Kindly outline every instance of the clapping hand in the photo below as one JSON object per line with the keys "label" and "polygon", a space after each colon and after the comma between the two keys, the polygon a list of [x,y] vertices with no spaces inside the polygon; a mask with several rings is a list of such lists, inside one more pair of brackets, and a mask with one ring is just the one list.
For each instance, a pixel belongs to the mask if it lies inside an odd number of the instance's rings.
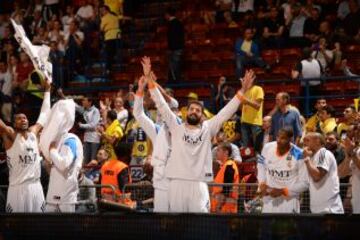
{"label": "clapping hand", "polygon": [[151,61],[149,57],[145,56],[144,56],[141,61],[141,62],[143,69],[143,73],[145,77],[150,77],[151,69]]}
{"label": "clapping hand", "polygon": [[244,93],[251,88],[253,84],[256,77],[255,72],[252,70],[247,70],[245,73],[244,77],[241,79],[240,79],[242,86],[241,90],[242,90],[243,94]]}

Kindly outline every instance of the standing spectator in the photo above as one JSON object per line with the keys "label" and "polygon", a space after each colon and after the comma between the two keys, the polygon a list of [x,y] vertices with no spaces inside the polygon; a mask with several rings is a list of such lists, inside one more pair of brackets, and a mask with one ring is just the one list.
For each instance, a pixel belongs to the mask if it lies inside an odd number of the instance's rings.
{"label": "standing spectator", "polygon": [[[308,85],[309,87],[309,95],[312,96],[318,96],[321,91],[320,86],[321,88],[321,81],[320,79],[322,72],[321,64],[315,59],[311,56],[311,49],[308,47],[303,48],[302,59],[295,67],[295,69],[293,69],[291,74],[293,79],[295,79],[302,78],[300,83],[302,88],[302,96],[306,96],[306,89]],[[313,105],[312,101],[310,101],[310,105]],[[303,79],[313,79],[311,80],[302,80]],[[315,78],[320,78],[318,79]]]}
{"label": "standing spectator", "polygon": [[74,7],[70,5],[67,6],[66,7],[66,13],[61,19],[61,20],[63,27],[64,34],[67,34],[69,31],[70,26],[71,22],[75,20],[75,19]]}
{"label": "standing spectator", "polygon": [[360,10],[358,2],[355,0],[350,0],[348,1],[350,13],[344,18],[343,23],[342,25],[345,30],[345,33],[349,36],[354,36],[358,33],[360,26]]}
{"label": "standing spectator", "polygon": [[320,23],[320,13],[318,9],[317,8],[313,8],[311,11],[311,16],[305,20],[304,27],[304,37],[309,41],[312,43],[314,43],[318,41],[320,33],[319,31]]}
{"label": "standing spectator", "polygon": [[265,24],[262,35],[263,36],[263,40],[265,47],[270,48],[279,48],[283,45],[284,41],[283,37],[284,29],[284,24],[285,26],[283,19],[278,17],[278,11],[276,7],[272,7],[270,10],[269,14],[269,18],[265,21]]}
{"label": "standing spectator", "polygon": [[[248,147],[253,146],[258,153],[261,149],[262,137],[262,131],[261,127],[263,123],[262,121],[263,115],[262,116],[263,109],[264,93],[263,88],[253,83],[250,87],[244,94],[244,99],[242,102],[241,130],[241,135],[244,147]],[[250,72],[254,73],[252,70]]]}
{"label": "standing spectator", "polygon": [[79,23],[79,27],[85,32],[89,29],[90,25],[94,18],[94,11],[93,7],[90,3],[89,0],[81,0],[80,2],[80,6],[76,14],[76,18]]}
{"label": "standing spectator", "polygon": [[69,29],[69,33],[65,35],[65,57],[67,61],[69,74],[69,78],[71,78],[67,80],[72,80],[73,76],[77,75],[82,68],[82,61],[83,63],[82,54],[82,44],[84,40],[84,33],[79,30],[78,27],[78,22],[74,21],[70,23]]}
{"label": "standing spectator", "polygon": [[318,133],[308,133],[304,139],[304,143],[305,147],[303,152],[304,160],[309,176],[310,208],[312,213],[330,213],[339,214],[344,213],[343,207],[339,192],[340,192],[340,188],[337,165],[334,155],[329,151],[324,148],[325,141],[324,136]]}
{"label": "standing spectator", "polygon": [[326,105],[326,99],[324,98],[319,98],[316,100],[315,109],[316,110],[315,114],[310,117],[306,123],[305,130],[306,128],[306,132],[316,132],[319,128],[320,130],[320,124],[319,115],[321,111]]}
{"label": "standing spectator", "polygon": [[352,105],[351,105],[346,108],[345,109],[343,113],[344,115],[344,121],[340,123],[337,127],[337,132],[341,140],[343,140],[346,138],[347,132],[349,128],[354,122],[356,119],[356,115],[357,113],[355,107]]}
{"label": "standing spectator", "polygon": [[82,114],[85,123],[79,123],[79,128],[85,131],[84,134],[84,164],[88,164],[91,160],[96,159],[96,155],[99,147],[100,147],[100,138],[96,131],[98,125],[100,120],[100,114],[99,110],[95,107],[93,103],[93,99],[89,96],[82,98],[82,106],[76,105],[76,111]]}
{"label": "standing spectator", "polygon": [[0,102],[2,119],[4,119],[7,124],[11,122],[12,106],[12,98],[11,100],[12,92],[12,86],[13,82],[12,81],[12,77],[7,66],[7,65],[6,61],[0,59]]}
{"label": "standing spectator", "polygon": [[30,73],[34,70],[33,64],[31,62],[29,58],[25,52],[21,52],[20,55],[20,63],[17,65],[16,70],[17,76],[15,84],[15,86],[21,88],[19,89],[25,90],[27,87],[29,77]]}
{"label": "standing spectator", "polygon": [[304,26],[306,18],[307,17],[303,15],[301,11],[300,5],[296,4],[292,5],[291,9],[292,13],[292,17],[291,20],[289,24],[289,30],[290,44],[296,46],[305,46],[304,35]]}
{"label": "standing spectator", "polygon": [[314,49],[312,53],[312,57],[318,61],[321,65],[321,67],[324,72],[328,72],[330,71],[330,67],[332,64],[334,59],[334,55],[333,51],[332,51],[327,48],[328,46],[327,42],[325,38],[320,38],[318,42],[319,43],[314,46]]}
{"label": "standing spectator", "polygon": [[119,142],[123,136],[124,134],[119,121],[117,119],[117,115],[115,111],[111,110],[107,112],[106,118],[106,122],[104,126],[99,126],[98,130],[101,135],[103,146],[110,154],[110,159],[117,159],[117,157],[122,157],[116,155],[116,149]]}
{"label": "standing spectator", "polygon": [[290,101],[290,97],[288,93],[285,92],[281,92],[276,95],[276,100],[277,110],[272,117],[270,135],[270,141],[273,141],[278,134],[279,130],[286,127],[289,127],[293,129],[293,137],[292,141],[296,144],[298,144],[302,135],[302,130],[299,113],[289,107]]}
{"label": "standing spectator", "polygon": [[46,27],[46,23],[42,18],[41,11],[37,10],[33,12],[33,14],[29,28],[30,32],[30,36],[31,38],[37,34],[37,29],[41,27]]}
{"label": "standing spectator", "polygon": [[319,114],[320,126],[320,133],[325,134],[329,132],[336,131],[337,125],[335,117],[335,110],[332,106],[328,105],[324,107],[323,107]]}
{"label": "standing spectator", "polygon": [[101,25],[100,29],[104,34],[105,45],[106,55],[106,69],[108,73],[111,71],[112,64],[114,63],[114,57],[116,54],[118,47],[118,46],[120,39],[120,34],[119,21],[118,17],[111,13],[110,9],[108,6],[104,5],[101,9],[101,14],[102,16],[101,21]]}
{"label": "standing spectator", "polygon": [[114,109],[117,114],[117,118],[121,125],[122,129],[125,129],[129,114],[127,109],[124,107],[124,103],[122,98],[120,97],[116,97],[114,101]]}
{"label": "standing spectator", "polygon": [[184,46],[185,46],[185,34],[183,24],[176,18],[175,14],[175,10],[169,7],[166,12],[165,17],[168,22],[168,27],[167,38],[169,54],[169,81],[174,82],[179,82],[181,79],[181,64]]}
{"label": "standing spectator", "polygon": [[266,68],[267,70],[271,67],[261,58],[260,54],[260,50],[259,47],[253,40],[253,30],[250,28],[246,28],[244,31],[243,38],[240,38],[236,40],[235,46],[236,68],[236,75],[237,79],[238,79],[243,76],[244,72],[244,67],[248,67],[249,66]]}

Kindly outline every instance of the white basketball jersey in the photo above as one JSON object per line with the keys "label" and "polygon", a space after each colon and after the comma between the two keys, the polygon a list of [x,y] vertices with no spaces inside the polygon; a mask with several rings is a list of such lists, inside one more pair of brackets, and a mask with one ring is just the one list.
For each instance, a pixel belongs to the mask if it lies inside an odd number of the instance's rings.
{"label": "white basketball jersey", "polygon": [[[58,147],[58,152],[65,162],[65,154],[68,150],[72,152],[71,156],[73,157],[72,162],[68,168],[62,170],[54,165],[52,167],[50,173],[49,185],[46,199],[47,203],[56,204],[73,204],[77,202],[78,186],[78,175],[81,169],[83,160],[83,147],[81,142],[79,138],[75,135],[71,133],[67,133],[60,141]],[[70,139],[72,143],[71,145],[67,145],[67,143]]]}
{"label": "white basketball jersey", "polygon": [[35,134],[31,132],[28,132],[28,136],[26,140],[21,134],[17,134],[13,144],[11,148],[6,151],[7,155],[7,162],[9,169],[9,184],[10,186],[23,184],[28,181],[34,181],[40,179],[41,169],[41,158],[38,147],[38,142]]}

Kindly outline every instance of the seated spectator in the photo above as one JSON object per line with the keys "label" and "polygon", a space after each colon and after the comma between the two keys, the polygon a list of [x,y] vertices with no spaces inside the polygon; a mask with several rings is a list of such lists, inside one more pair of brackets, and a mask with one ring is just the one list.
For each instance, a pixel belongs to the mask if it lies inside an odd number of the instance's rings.
{"label": "seated spectator", "polygon": [[289,36],[290,44],[293,46],[305,46],[306,42],[304,38],[304,26],[306,18],[307,17],[302,14],[301,9],[299,3],[291,6],[292,16],[291,21],[290,21],[288,26],[289,30]]}
{"label": "seated spectator", "polygon": [[360,27],[360,10],[358,1],[354,0],[350,0],[348,1],[350,13],[345,17],[343,21],[342,26],[345,30],[345,33],[349,36],[354,36],[357,34]]}
{"label": "seated spectator", "polygon": [[304,27],[304,36],[309,42],[314,43],[318,41],[320,33],[319,31],[320,23],[320,13],[318,9],[317,8],[313,8],[311,11],[311,13],[310,17],[305,20]]}
{"label": "seated spectator", "polygon": [[87,178],[88,178],[95,183],[99,183],[100,170],[103,164],[110,158],[110,154],[105,148],[101,147],[98,151],[96,157],[96,159],[91,160],[88,164],[84,166],[87,170],[85,174]]}
{"label": "seated spectator", "polygon": [[312,55],[313,59],[316,59],[321,65],[321,69],[322,67],[323,71],[329,73],[330,69],[330,65],[333,63],[334,57],[333,51],[330,50],[329,51],[327,42],[325,38],[320,38],[317,44],[313,47],[313,51],[311,55]]}
{"label": "seated spectator", "polygon": [[244,68],[247,67],[260,67],[264,68],[268,70],[270,69],[270,67],[262,58],[261,59],[259,46],[253,41],[253,33],[252,29],[248,28],[246,28],[244,32],[243,37],[238,39],[237,40],[235,44],[236,69],[236,75],[237,79],[241,78],[244,74]]}
{"label": "seated spectator", "polygon": [[283,45],[284,41],[283,37],[284,29],[284,23],[283,19],[278,17],[278,11],[276,7],[272,7],[270,10],[269,14],[269,18],[265,21],[263,32],[262,34],[264,46],[268,48],[279,48]]}
{"label": "seated spectator", "polygon": [[230,158],[235,161],[239,163],[243,162],[240,154],[239,147],[236,145],[227,141],[226,136],[226,135],[223,131],[219,131],[215,138],[216,144],[217,145],[212,148],[212,152],[213,160],[214,162],[220,160],[217,157],[218,146],[224,143],[226,143],[230,144],[232,151],[230,155]]}
{"label": "seated spectator", "polygon": [[335,117],[335,110],[332,106],[328,105],[327,105],[321,109],[319,116],[320,124],[320,133],[324,134],[324,135],[330,132],[335,131],[336,131],[337,125]]}
{"label": "seated spectator", "polygon": [[117,145],[123,136],[124,134],[121,126],[119,121],[117,119],[117,115],[115,111],[111,110],[107,112],[107,117],[105,125],[98,128],[99,133],[100,133],[103,144],[103,146],[110,154],[110,159],[117,159],[117,157],[115,153],[115,149]]}
{"label": "seated spectator", "polygon": [[337,127],[337,133],[340,138],[341,141],[345,140],[349,127],[355,123],[357,113],[354,105],[351,105],[346,108],[345,109],[343,113],[344,115],[344,119]]}

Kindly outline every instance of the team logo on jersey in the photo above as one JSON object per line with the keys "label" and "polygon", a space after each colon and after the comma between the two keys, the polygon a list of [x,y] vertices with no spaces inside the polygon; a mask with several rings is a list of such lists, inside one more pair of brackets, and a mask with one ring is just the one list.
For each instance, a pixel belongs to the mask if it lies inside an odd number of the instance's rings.
{"label": "team logo on jersey", "polygon": [[292,173],[292,170],[286,170],[272,169],[268,169],[268,174],[275,179],[282,182],[284,181],[288,181],[289,180],[293,177],[291,173]]}
{"label": "team logo on jersey", "polygon": [[37,155],[35,152],[35,155],[34,153],[32,157],[29,153],[29,155],[19,155],[19,164],[20,164],[24,167],[28,166],[29,165],[34,164],[36,160]]}
{"label": "team logo on jersey", "polygon": [[193,145],[197,145],[201,143],[203,141],[202,136],[202,134],[199,136],[194,137],[186,134],[186,132],[183,137],[183,141],[184,141],[189,144]]}

